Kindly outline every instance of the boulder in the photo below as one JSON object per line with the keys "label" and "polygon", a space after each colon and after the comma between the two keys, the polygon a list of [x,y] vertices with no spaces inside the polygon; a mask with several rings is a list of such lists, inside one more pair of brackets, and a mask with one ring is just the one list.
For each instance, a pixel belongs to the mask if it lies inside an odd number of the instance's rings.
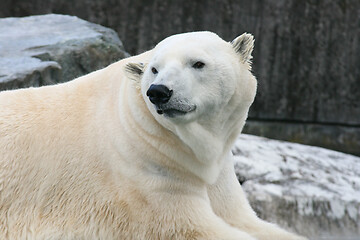
{"label": "boulder", "polygon": [[274,222],[288,229],[307,236],[314,240],[325,239],[329,240],[348,239],[359,239],[360,233],[360,158],[355,156],[321,148],[274,140],[250,135],[242,134],[238,139],[233,149],[235,170],[239,180],[248,196],[250,203],[261,218]]}
{"label": "boulder", "polygon": [[47,15],[18,18],[6,18],[0,19],[0,90],[13,89],[34,86],[34,87],[56,83],[65,82],[98,69],[105,67],[111,63],[123,58],[129,56],[125,51],[121,41],[113,30],[82,20],[76,17],[62,15],[51,14]]}

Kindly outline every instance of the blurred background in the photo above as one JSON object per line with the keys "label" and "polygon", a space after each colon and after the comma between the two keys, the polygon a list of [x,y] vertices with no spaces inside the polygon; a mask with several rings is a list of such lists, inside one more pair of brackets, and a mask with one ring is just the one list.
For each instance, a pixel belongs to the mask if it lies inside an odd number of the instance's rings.
{"label": "blurred background", "polygon": [[213,31],[226,40],[230,41],[243,32],[253,33],[255,40],[253,71],[259,82],[258,93],[250,112],[249,119],[244,131],[252,134],[324,147],[360,156],[360,0],[232,0],[222,1],[186,0],[182,1],[146,0],[141,1],[127,0],[79,0],[75,1],[63,0],[0,0],[0,17],[18,17],[51,13],[72,15],[114,29],[118,34],[124,45],[126,51],[132,55],[140,53],[151,48],[165,37],[182,32],[205,30]]}

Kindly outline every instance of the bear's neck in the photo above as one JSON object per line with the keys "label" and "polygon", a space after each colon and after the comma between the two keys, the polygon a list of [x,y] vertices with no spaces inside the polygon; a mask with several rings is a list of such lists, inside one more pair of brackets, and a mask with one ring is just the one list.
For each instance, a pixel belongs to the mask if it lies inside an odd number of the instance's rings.
{"label": "bear's neck", "polygon": [[119,104],[121,124],[125,131],[124,142],[131,145],[136,149],[137,155],[133,158],[139,158],[140,164],[144,164],[152,168],[148,171],[154,171],[155,166],[171,172],[171,174],[191,175],[207,184],[211,184],[215,182],[221,170],[225,157],[229,152],[232,142],[226,141],[210,128],[205,127],[196,122],[178,126],[171,131],[166,128],[157,122],[150,112],[145,103],[138,86],[130,81],[126,81],[123,85],[120,94],[120,100]]}
{"label": "bear's neck", "polygon": [[[237,117],[232,116],[227,119],[223,119],[224,123],[222,127],[220,127],[216,120],[212,123],[192,122],[185,125],[176,126],[175,129],[176,134],[181,140],[184,143],[190,148],[196,157],[197,161],[207,167],[207,171],[204,175],[204,180],[210,184],[215,182],[223,166],[224,162],[228,160],[227,158],[236,139],[240,133],[245,122],[245,117],[242,119],[239,118],[240,114],[235,112],[234,113]],[[242,116],[246,116],[246,111],[244,112]]]}

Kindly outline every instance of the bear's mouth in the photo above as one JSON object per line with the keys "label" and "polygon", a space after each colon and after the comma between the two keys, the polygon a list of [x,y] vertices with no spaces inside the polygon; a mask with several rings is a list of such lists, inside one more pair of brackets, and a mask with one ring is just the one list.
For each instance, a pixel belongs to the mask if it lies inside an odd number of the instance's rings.
{"label": "bear's mouth", "polygon": [[182,110],[173,108],[166,109],[162,109],[158,108],[157,111],[158,114],[163,114],[168,117],[172,118],[175,117],[182,116],[191,112],[195,111],[196,107],[194,107],[186,111]]}

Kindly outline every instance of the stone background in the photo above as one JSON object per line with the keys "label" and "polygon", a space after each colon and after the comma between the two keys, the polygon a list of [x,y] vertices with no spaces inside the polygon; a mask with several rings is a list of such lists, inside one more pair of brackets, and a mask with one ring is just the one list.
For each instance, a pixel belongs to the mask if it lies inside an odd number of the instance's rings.
{"label": "stone background", "polygon": [[326,147],[360,155],[360,1],[356,0],[230,0],[226,1],[218,0],[211,1],[199,0],[170,1],[150,0],[137,1],[129,0],[80,0],[76,1],[56,0],[1,0],[0,5],[0,17],[19,16],[52,13],[75,15],[83,19],[109,27],[115,30],[124,44],[126,50],[131,54],[139,53],[152,47],[165,37],[175,33],[198,30],[208,30],[216,32],[225,39],[230,41],[242,32],[249,32],[255,35],[254,65],[253,70],[259,81],[258,95],[251,109],[250,116],[245,132]]}

